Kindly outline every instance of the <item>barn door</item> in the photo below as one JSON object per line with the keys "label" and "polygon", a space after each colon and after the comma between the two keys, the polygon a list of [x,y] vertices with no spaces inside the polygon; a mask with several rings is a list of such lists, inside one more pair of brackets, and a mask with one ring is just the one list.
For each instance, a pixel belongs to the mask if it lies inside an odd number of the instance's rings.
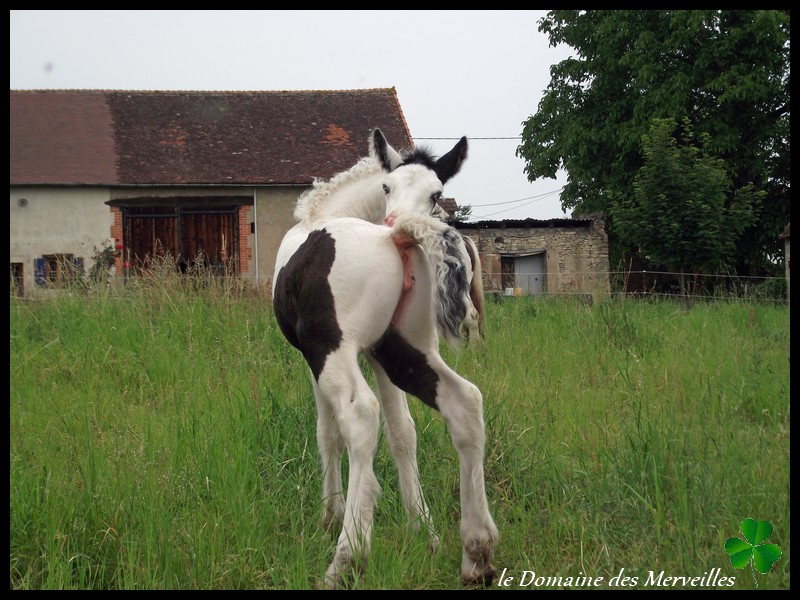
{"label": "barn door", "polygon": [[125,210],[124,253],[124,261],[130,261],[135,268],[141,268],[154,259],[166,256],[176,259],[179,254],[177,208],[169,207],[133,207]]}
{"label": "barn door", "polygon": [[139,269],[155,258],[165,256],[175,261],[181,271],[185,271],[199,260],[207,267],[218,273],[238,273],[238,263],[236,253],[238,246],[238,213],[236,207],[213,207],[195,208],[170,206],[162,207],[131,207],[124,209],[124,260],[129,261],[134,268]]}
{"label": "barn door", "polygon": [[208,266],[217,273],[234,272],[238,271],[234,260],[238,237],[237,220],[237,213],[231,210],[215,211],[196,211],[182,210],[181,215],[181,255],[191,262],[202,256]]}
{"label": "barn door", "polygon": [[521,288],[524,295],[537,295],[543,293],[545,289],[544,253],[533,254],[533,255],[518,257],[514,260],[515,274],[515,287]]}

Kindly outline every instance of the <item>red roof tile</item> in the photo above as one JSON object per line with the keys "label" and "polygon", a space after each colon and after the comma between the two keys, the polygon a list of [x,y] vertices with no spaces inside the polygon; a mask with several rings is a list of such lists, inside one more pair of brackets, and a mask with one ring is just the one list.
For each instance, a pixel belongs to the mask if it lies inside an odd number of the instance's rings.
{"label": "red roof tile", "polygon": [[97,183],[116,182],[116,177],[112,117],[105,95],[99,94],[52,94],[42,93],[20,94],[12,92],[10,98],[10,183]]}
{"label": "red roof tile", "polygon": [[437,201],[438,205],[450,215],[454,215],[458,208],[458,204],[454,198],[446,198],[442,197]]}
{"label": "red roof tile", "polygon": [[157,185],[282,184],[309,184],[314,177],[327,178],[348,168],[366,152],[369,130],[380,127],[394,148],[410,148],[413,143],[394,88],[330,91],[208,92],[192,91],[11,91],[11,184]]}

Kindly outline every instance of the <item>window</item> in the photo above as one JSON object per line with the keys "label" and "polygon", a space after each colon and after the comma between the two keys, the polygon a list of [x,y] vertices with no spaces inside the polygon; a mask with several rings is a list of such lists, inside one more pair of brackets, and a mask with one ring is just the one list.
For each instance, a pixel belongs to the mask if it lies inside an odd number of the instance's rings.
{"label": "window", "polygon": [[83,258],[76,258],[71,254],[53,254],[51,255],[45,255],[35,261],[35,278],[37,285],[43,286],[56,287],[61,286],[74,280],[83,273]]}
{"label": "window", "polygon": [[23,278],[23,263],[10,263],[11,289],[11,293],[22,297],[24,293]]}

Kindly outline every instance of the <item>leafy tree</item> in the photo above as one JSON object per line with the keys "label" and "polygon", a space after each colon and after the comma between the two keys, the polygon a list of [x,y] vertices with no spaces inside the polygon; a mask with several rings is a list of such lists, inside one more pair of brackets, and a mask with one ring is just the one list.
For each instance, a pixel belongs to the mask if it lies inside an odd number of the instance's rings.
{"label": "leafy tree", "polygon": [[[690,296],[684,273],[691,272],[696,274],[717,271],[728,266],[735,256],[736,242],[744,229],[753,223],[762,192],[753,192],[752,186],[738,190],[732,202],[727,202],[727,193],[732,185],[723,160],[708,155],[704,149],[712,143],[707,133],[703,135],[697,144],[687,118],[680,128],[673,119],[654,119],[649,132],[643,138],[643,162],[634,179],[633,193],[612,199],[609,209],[619,235],[637,246],[640,253],[655,264],[664,265],[671,271],[680,273],[681,290],[688,302]],[[673,137],[677,129],[680,139]]]}
{"label": "leafy tree", "polygon": [[561,195],[562,208],[583,212],[603,211],[607,218],[612,264],[621,259],[623,250],[634,243],[617,231],[609,210],[612,199],[632,194],[635,177],[643,164],[642,141],[654,118],[668,118],[680,123],[687,116],[698,135],[710,135],[705,151],[723,160],[730,182],[725,203],[733,203],[739,190],[750,189],[766,193],[758,220],[741,232],[736,247],[736,271],[753,274],[776,267],[767,259],[783,255],[779,234],[789,221],[790,158],[789,153],[790,94],[789,89],[790,18],[788,10],[603,10],[590,11],[552,10],[539,23],[539,31],[548,34],[552,45],[567,44],[575,50],[573,56],[551,67],[551,80],[535,114],[523,123],[522,141],[516,153],[525,160],[527,178],[553,177],[562,166],[568,173],[568,182]]}
{"label": "leafy tree", "polygon": [[445,220],[449,223],[462,222],[466,222],[471,218],[472,212],[472,205],[461,205],[456,208],[455,212]]}

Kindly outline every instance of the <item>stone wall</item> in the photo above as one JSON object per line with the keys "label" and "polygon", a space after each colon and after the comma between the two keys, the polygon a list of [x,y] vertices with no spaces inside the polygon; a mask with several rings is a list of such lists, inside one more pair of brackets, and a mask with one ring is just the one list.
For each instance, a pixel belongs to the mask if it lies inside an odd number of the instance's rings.
{"label": "stone wall", "polygon": [[456,225],[461,233],[469,236],[476,244],[480,253],[484,287],[486,292],[501,292],[503,288],[503,262],[510,268],[515,256],[539,253],[544,253],[545,281],[545,293],[549,295],[570,295],[577,294],[606,295],[610,293],[608,250],[608,240],[602,220],[585,220],[556,219],[548,221],[538,221],[530,220]]}

